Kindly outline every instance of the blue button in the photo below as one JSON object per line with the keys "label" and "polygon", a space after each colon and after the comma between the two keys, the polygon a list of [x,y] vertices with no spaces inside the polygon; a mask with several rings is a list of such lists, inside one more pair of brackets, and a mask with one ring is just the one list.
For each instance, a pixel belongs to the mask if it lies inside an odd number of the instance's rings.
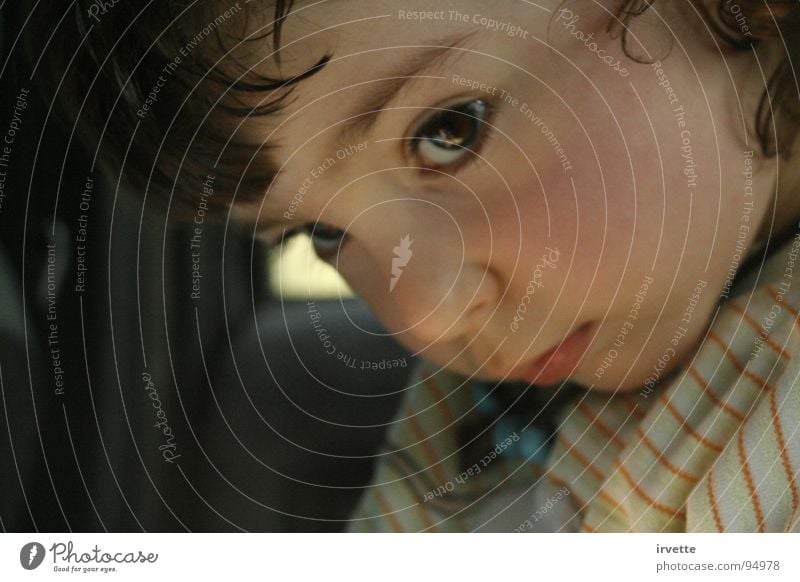
{"label": "blue button", "polygon": [[504,414],[493,393],[494,384],[481,381],[473,381],[472,386],[473,400],[479,412],[489,416],[495,416],[502,415],[495,424],[494,433],[495,444],[500,444],[516,434],[519,438],[513,442],[502,451],[504,455],[540,463],[545,461],[550,448],[545,431],[534,425],[523,428],[528,424],[529,419],[510,414]]}

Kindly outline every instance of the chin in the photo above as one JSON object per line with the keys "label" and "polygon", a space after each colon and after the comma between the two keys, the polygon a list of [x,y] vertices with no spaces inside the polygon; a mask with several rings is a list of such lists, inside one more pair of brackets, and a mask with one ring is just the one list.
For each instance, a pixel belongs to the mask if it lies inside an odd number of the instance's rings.
{"label": "chin", "polygon": [[[598,379],[595,374],[596,368],[592,368],[587,372],[577,374],[572,380],[592,390],[602,392],[635,392],[639,391],[648,394],[675,374],[680,368],[680,362],[674,362],[661,371],[657,378],[653,378],[654,365],[649,363],[637,366],[625,366],[619,361],[611,368],[607,369],[603,375]],[[649,390],[644,387],[649,380],[654,381]]]}
{"label": "chin", "polygon": [[615,380],[611,375],[603,377],[600,381],[591,382],[587,384],[576,379],[577,382],[586,387],[598,392],[634,392],[644,390],[644,383],[645,379],[635,378],[629,375],[624,379]]}

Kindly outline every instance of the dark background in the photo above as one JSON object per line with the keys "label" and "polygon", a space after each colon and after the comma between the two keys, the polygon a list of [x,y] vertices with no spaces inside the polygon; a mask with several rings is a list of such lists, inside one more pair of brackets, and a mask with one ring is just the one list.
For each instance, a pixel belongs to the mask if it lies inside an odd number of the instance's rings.
{"label": "dark background", "polygon": [[[21,34],[43,34],[24,26],[30,2],[5,2],[0,9],[0,99],[0,141],[6,136],[20,89],[31,89],[12,148],[0,218],[0,529],[7,531],[339,531],[374,469],[372,457],[397,407],[412,359],[385,334],[361,300],[317,301],[324,326],[339,350],[363,361],[405,357],[409,367],[367,372],[351,369],[324,352],[310,320],[306,301],[282,302],[268,293],[265,251],[253,243],[249,235],[225,224],[203,225],[201,299],[192,300],[191,227],[174,224],[150,209],[137,193],[118,190],[116,183],[96,173],[86,151],[53,119],[53,108],[34,87],[59,80],[36,78],[36,70],[19,53]],[[142,374],[149,374],[173,436],[175,462],[165,462],[159,447],[166,442]],[[87,214],[86,289],[76,292],[78,217]],[[88,176],[94,180],[89,211],[82,212],[79,204]],[[63,394],[57,394],[53,347],[63,370]],[[55,320],[48,320],[48,282],[54,291]],[[48,274],[47,244],[56,244],[53,267]],[[57,325],[57,343],[48,343],[49,324]]]}

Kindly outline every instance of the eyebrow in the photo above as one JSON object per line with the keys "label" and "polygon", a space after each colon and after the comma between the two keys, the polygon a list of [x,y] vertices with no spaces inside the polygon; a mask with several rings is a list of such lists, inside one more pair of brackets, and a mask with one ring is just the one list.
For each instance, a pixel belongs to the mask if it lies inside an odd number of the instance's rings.
{"label": "eyebrow", "polygon": [[[402,48],[419,49],[416,53],[402,61],[385,77],[368,83],[369,90],[359,97],[351,110],[342,116],[346,121],[341,124],[335,139],[337,145],[346,146],[366,134],[374,125],[383,111],[405,90],[409,89],[415,81],[424,78],[423,73],[433,71],[464,55],[467,51],[461,50],[476,33],[474,30],[467,33],[459,33],[426,43],[386,49],[391,50]],[[288,228],[288,223],[281,215],[260,220],[257,231],[267,231],[280,228]]]}
{"label": "eyebrow", "polygon": [[380,115],[402,92],[410,87],[414,81],[423,78],[422,74],[439,68],[464,55],[466,51],[460,50],[476,33],[472,31],[449,36],[439,41],[405,47],[392,47],[392,51],[399,48],[421,48],[416,53],[401,62],[384,78],[369,83],[369,90],[359,97],[352,109],[342,117],[348,120],[342,123],[336,138],[336,143],[344,145],[366,134],[376,123]]}

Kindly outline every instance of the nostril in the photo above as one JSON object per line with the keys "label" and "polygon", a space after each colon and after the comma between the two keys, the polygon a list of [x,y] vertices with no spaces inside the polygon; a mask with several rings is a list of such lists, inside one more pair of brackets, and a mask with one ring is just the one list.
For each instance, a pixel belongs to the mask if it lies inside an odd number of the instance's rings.
{"label": "nostril", "polygon": [[458,323],[457,319],[444,317],[442,314],[432,313],[422,317],[419,321],[411,324],[409,331],[423,343],[427,346],[451,343],[455,338],[459,337],[460,333],[457,329]]}
{"label": "nostril", "polygon": [[491,317],[493,310],[497,307],[502,295],[501,277],[497,271],[490,266],[488,266],[480,271],[480,279],[476,286],[476,290],[470,299],[470,304],[468,310],[470,315],[481,320],[481,325]]}

